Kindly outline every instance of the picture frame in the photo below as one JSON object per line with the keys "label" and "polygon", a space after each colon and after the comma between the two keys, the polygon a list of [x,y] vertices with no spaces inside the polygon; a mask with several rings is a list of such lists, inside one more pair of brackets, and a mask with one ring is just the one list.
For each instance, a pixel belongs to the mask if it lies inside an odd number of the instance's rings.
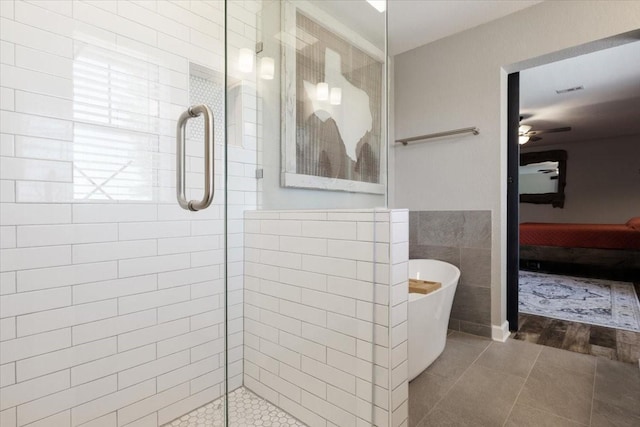
{"label": "picture frame", "polygon": [[[386,137],[386,84],[385,52],[323,10],[305,1],[287,1],[282,4],[282,71],[281,160],[281,185],[288,187],[379,194],[386,193]],[[331,98],[322,100],[314,94],[320,80],[328,80],[327,95]],[[334,86],[340,87],[342,104],[334,105]],[[342,71],[347,68],[346,77]]]}
{"label": "picture frame", "polygon": [[557,192],[531,194],[521,193],[519,197],[520,203],[547,204],[551,204],[553,208],[564,208],[565,198],[567,155],[566,150],[551,150],[547,151],[520,153],[520,166],[535,164],[546,162],[557,162],[558,166],[557,181]]}

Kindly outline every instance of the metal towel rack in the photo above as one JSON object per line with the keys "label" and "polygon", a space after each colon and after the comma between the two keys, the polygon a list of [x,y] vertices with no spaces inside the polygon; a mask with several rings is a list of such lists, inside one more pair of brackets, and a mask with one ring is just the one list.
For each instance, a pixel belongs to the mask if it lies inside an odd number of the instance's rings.
{"label": "metal towel rack", "polygon": [[470,127],[458,129],[442,132],[423,135],[407,138],[400,139],[396,140],[396,143],[400,143],[406,146],[410,142],[435,138],[450,136],[459,134],[470,133],[477,135],[479,134],[479,129],[476,127]]}

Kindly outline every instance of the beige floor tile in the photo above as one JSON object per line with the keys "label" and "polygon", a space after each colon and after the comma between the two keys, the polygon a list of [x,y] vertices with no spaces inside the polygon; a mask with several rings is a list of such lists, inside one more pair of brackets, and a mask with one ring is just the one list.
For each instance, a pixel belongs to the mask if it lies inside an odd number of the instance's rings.
{"label": "beige floor tile", "polygon": [[455,413],[450,413],[436,408],[417,425],[417,427],[475,427],[477,424],[470,423]]}
{"label": "beige floor tile", "polygon": [[526,378],[534,364],[543,346],[541,346],[511,339],[508,339],[505,343],[493,342],[490,345],[481,355],[475,363],[485,367],[508,373],[519,377]]}
{"label": "beige floor tile", "polygon": [[528,378],[518,399],[517,403],[547,412],[584,424],[589,424],[592,398],[593,394],[594,374],[583,374],[565,369],[549,363],[542,363],[537,362]]}
{"label": "beige floor tile", "polygon": [[[425,373],[410,384],[410,427],[465,426],[553,427],[589,425],[593,427],[640,427],[640,372],[637,365],[619,362],[523,342],[501,344],[454,331],[448,338],[446,350]],[[534,357],[535,361],[526,381],[522,376]],[[446,394],[437,404],[444,390]]]}
{"label": "beige floor tile", "polygon": [[[432,375],[438,375],[443,377],[456,379],[460,377],[464,372],[482,352],[487,347],[481,347],[477,345],[469,345],[457,339],[451,339],[451,337],[457,334],[453,333],[448,339],[444,350],[440,357],[434,361],[434,363],[427,368],[426,372]],[[490,343],[487,340],[487,345]]]}
{"label": "beige floor tile", "polygon": [[580,427],[584,425],[540,410],[519,404],[516,404],[513,409],[504,427]]}
{"label": "beige floor tile", "polygon": [[474,364],[459,380],[436,407],[449,413],[453,413],[469,424],[477,426],[501,426],[505,421],[524,382],[523,378],[503,373]]}
{"label": "beige floor tile", "polygon": [[591,427],[636,427],[640,426],[640,417],[636,417],[628,411],[616,406],[595,399],[593,403],[593,408],[591,422]]}
{"label": "beige floor tile", "polygon": [[438,376],[424,372],[409,383],[409,427],[415,426],[441,399],[448,392],[455,382],[455,379]]}
{"label": "beige floor tile", "polygon": [[537,362],[537,364],[551,364],[557,367],[569,370],[577,373],[593,375],[595,373],[596,359],[594,356],[571,352],[570,351],[549,347],[543,347]]}
{"label": "beige floor tile", "polygon": [[455,331],[447,337],[447,342],[457,342],[472,346],[479,350],[484,350],[490,345],[492,341],[488,338],[478,336],[469,334],[462,332]]}
{"label": "beige floor tile", "polygon": [[602,358],[598,358],[595,382],[595,391],[594,398],[601,402],[610,404],[627,411],[634,416],[640,417],[640,371],[636,365],[614,361]]}

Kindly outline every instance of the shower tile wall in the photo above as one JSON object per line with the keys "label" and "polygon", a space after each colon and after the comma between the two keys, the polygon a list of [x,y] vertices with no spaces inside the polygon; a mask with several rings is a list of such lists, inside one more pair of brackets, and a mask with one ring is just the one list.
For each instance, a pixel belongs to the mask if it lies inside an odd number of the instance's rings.
{"label": "shower tile wall", "polygon": [[[311,426],[342,426],[371,425],[372,410],[376,426],[389,426],[388,408],[392,405],[394,427],[405,425],[408,413],[407,350],[407,300],[408,214],[406,210],[315,211],[258,211],[245,213],[245,386]],[[372,399],[372,377],[376,385]],[[376,268],[374,288],[374,259]]]}
{"label": "shower tile wall", "polygon": [[[175,120],[190,102],[189,85],[190,63],[224,74],[224,17],[222,1],[1,1],[0,6],[1,115],[0,130],[0,246],[0,423],[3,427],[92,425],[109,426],[138,425],[152,426],[166,422],[220,396],[223,377],[224,204],[222,160],[216,162],[217,196],[209,210],[194,214],[179,209],[174,200]],[[247,132],[239,143],[229,149],[229,347],[231,388],[242,384],[242,347],[243,209],[255,209],[255,116],[248,115],[243,124]],[[236,18],[228,36],[231,56],[240,47],[255,47],[255,14],[259,1],[229,2],[229,13]],[[197,198],[202,177],[201,146],[190,144],[188,171],[189,193]],[[223,140],[217,140],[216,159],[221,159]],[[255,73],[237,78],[256,78]]]}
{"label": "shower tile wall", "polygon": [[410,244],[409,259],[424,258],[436,259],[448,262],[460,268],[461,276],[454,299],[449,328],[455,330],[490,337],[491,333],[491,217],[491,211],[412,211],[409,216]]}

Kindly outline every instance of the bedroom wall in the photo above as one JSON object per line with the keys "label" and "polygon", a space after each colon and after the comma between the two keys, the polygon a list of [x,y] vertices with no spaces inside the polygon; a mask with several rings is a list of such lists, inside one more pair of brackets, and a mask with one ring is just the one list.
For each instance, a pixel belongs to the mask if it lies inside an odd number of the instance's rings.
{"label": "bedroom wall", "polygon": [[639,29],[640,2],[586,2],[564,1],[560,2],[544,2],[508,16],[420,47],[395,57],[395,137],[399,138],[471,126],[479,127],[481,135],[456,137],[395,147],[395,207],[417,210],[490,210],[492,219],[492,263],[491,270],[492,322],[498,335],[503,330],[506,318],[506,174],[506,119],[507,73],[594,50],[592,46],[575,48],[580,45]]}
{"label": "bedroom wall", "polygon": [[567,166],[567,184],[565,189],[566,201],[563,209],[554,208],[550,205],[520,204],[520,222],[598,223],[624,223],[631,217],[640,216],[640,135],[538,147],[533,146],[524,148],[522,152],[535,152],[556,149],[566,150],[568,155]]}

